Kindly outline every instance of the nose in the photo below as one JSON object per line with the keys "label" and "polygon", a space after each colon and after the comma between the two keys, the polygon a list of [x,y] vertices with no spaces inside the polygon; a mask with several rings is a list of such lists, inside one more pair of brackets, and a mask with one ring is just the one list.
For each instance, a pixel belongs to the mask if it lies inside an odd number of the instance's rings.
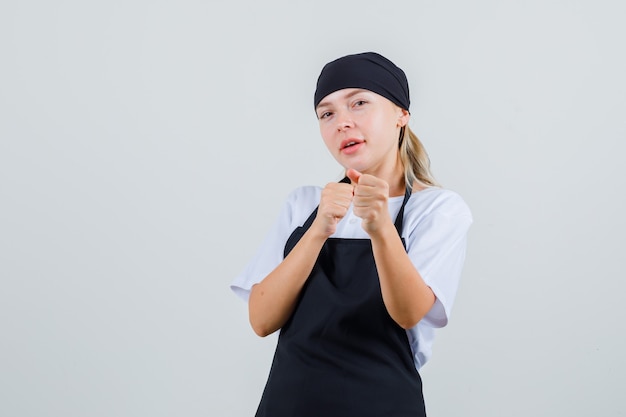
{"label": "nose", "polygon": [[343,113],[338,114],[337,121],[337,131],[341,131],[354,127],[354,123],[350,117],[349,116],[349,115],[344,112],[341,112]]}

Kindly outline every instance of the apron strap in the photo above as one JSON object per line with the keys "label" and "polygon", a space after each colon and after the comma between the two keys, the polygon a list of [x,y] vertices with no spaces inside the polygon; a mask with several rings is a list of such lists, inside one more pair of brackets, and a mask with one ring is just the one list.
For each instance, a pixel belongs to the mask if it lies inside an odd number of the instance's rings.
{"label": "apron strap", "polygon": [[408,201],[410,197],[412,192],[411,188],[408,185],[405,190],[405,193],[404,198],[402,204],[395,221],[394,223],[397,231],[401,238],[402,238],[402,233],[404,213],[405,206]]}
{"label": "apron strap", "polygon": [[[412,193],[411,188],[407,186],[406,188],[403,202],[396,218],[394,224],[398,233],[401,238],[402,236],[403,218],[405,206],[409,199]],[[306,221],[302,226],[305,231],[309,229],[316,217],[319,205],[314,210]],[[339,183],[351,183],[350,179],[346,175]]]}

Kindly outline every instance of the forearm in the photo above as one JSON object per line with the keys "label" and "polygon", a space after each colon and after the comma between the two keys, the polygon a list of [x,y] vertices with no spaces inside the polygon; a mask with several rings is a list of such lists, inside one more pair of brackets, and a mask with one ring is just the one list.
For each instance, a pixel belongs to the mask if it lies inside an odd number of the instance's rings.
{"label": "forearm", "polygon": [[426,315],[433,305],[436,299],[434,294],[430,287],[426,284],[408,256],[400,238],[392,223],[373,236],[371,236],[374,256],[378,272],[383,300],[389,314],[400,326],[406,329],[413,327]]}
{"label": "forearm", "polygon": [[281,328],[288,319],[293,311],[299,294],[313,267],[326,238],[309,229],[302,237],[289,254],[272,272],[259,283],[252,287],[249,302],[249,319],[252,327],[256,334],[263,337],[268,335]]}

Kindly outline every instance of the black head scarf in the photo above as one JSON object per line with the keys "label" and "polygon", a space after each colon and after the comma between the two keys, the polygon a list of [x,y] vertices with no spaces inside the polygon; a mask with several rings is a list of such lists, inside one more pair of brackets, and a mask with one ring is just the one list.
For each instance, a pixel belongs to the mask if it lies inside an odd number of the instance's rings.
{"label": "black head scarf", "polygon": [[378,94],[388,99],[405,110],[409,110],[410,103],[408,82],[404,71],[382,55],[374,52],[366,52],[357,54],[345,56],[330,62],[324,66],[318,79],[314,99],[314,107],[317,107],[321,100],[329,94],[344,88],[362,88]]}

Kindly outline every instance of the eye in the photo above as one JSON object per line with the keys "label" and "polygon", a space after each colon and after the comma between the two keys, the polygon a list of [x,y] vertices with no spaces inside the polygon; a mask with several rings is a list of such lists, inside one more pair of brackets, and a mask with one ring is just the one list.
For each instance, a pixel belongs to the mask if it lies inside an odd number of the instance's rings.
{"label": "eye", "polygon": [[354,104],[355,107],[358,107],[363,105],[367,103],[365,100],[357,100]]}
{"label": "eye", "polygon": [[325,119],[331,116],[332,114],[333,113],[329,111],[321,113],[318,117],[320,119]]}

